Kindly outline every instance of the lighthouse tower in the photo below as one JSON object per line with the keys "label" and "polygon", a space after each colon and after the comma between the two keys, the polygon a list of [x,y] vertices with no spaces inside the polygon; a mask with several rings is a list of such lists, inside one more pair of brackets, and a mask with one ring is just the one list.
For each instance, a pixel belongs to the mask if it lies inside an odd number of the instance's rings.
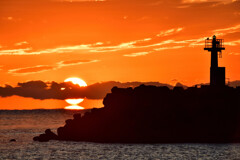
{"label": "lighthouse tower", "polygon": [[223,42],[223,39],[217,39],[215,35],[214,35],[212,39],[207,38],[205,41],[205,46],[204,50],[211,52],[211,59],[210,76],[210,85],[213,86],[225,86],[225,67],[218,67],[218,57],[221,58],[222,58],[222,50],[225,50]]}

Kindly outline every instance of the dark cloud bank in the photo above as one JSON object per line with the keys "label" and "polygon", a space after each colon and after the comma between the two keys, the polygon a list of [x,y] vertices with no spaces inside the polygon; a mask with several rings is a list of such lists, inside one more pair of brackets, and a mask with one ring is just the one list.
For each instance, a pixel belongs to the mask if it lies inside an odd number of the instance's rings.
{"label": "dark cloud bank", "polygon": [[[69,82],[58,83],[54,82],[32,81],[28,81],[30,82],[18,83],[17,87],[13,87],[9,85],[7,85],[4,87],[0,87],[0,96],[2,97],[6,97],[14,95],[16,95],[24,97],[31,97],[35,99],[59,99],[61,100],[69,98],[85,98],[85,97],[89,99],[103,99],[107,93],[109,93],[114,86],[120,87],[121,88],[136,87],[142,84],[149,85],[162,86],[166,86],[170,88],[174,88],[171,85],[159,83],[160,82],[128,82],[124,83],[113,81],[98,83],[93,84],[86,87],[80,87]],[[61,88],[66,88],[62,91]]]}
{"label": "dark cloud bank", "polygon": [[[166,86],[172,90],[174,86],[167,84],[156,82],[127,82],[123,83],[114,81],[110,81],[106,82],[98,83],[93,84],[86,87],[80,87],[69,82],[58,83],[56,82],[31,81],[30,81],[22,83],[18,83],[17,87],[13,87],[9,85],[5,85],[5,87],[0,87],[0,96],[2,97],[6,97],[16,95],[24,97],[31,97],[31,98],[44,100],[45,99],[58,99],[63,100],[69,98],[78,98],[99,99],[103,99],[106,95],[106,94],[111,92],[111,89],[115,86],[119,87],[120,88],[126,88],[130,87],[134,88],[142,84],[146,85],[159,86]],[[240,86],[240,81],[232,81],[234,82],[230,82],[229,86],[236,87],[236,86]],[[182,83],[177,83],[176,86],[180,86],[184,88],[187,88],[187,86],[180,84]],[[61,88],[65,88],[65,90],[61,90]]]}

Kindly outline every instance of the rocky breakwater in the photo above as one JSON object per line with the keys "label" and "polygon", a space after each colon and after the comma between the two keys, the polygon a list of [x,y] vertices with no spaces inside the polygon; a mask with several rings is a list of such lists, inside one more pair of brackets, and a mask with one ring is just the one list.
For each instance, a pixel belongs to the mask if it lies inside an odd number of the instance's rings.
{"label": "rocky breakwater", "polygon": [[46,142],[50,140],[58,140],[58,136],[49,129],[46,129],[44,134],[40,134],[40,135],[33,138],[34,141]]}
{"label": "rocky breakwater", "polygon": [[87,112],[83,115],[79,114],[75,114],[72,119],[66,120],[65,126],[58,128],[56,135],[46,133],[33,139],[37,141],[52,140],[50,139],[77,141],[102,142],[107,143],[187,143],[191,142],[196,143],[219,143],[240,142],[240,88],[223,87],[219,88],[207,86],[202,86],[201,88],[191,87],[185,89],[178,87],[171,89],[164,87],[148,86],[142,85],[135,88],[112,88],[111,93],[107,94],[103,101],[104,108],[96,109],[92,109],[91,112]]}

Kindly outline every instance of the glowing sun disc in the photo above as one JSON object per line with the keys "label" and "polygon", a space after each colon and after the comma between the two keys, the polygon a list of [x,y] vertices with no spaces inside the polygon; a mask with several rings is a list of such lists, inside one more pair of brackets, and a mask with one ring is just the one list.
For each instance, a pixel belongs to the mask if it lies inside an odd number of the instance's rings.
{"label": "glowing sun disc", "polygon": [[67,78],[67,79],[63,81],[65,82],[73,82],[71,83],[76,84],[80,86],[81,87],[86,87],[87,86],[86,82],[79,78],[75,77],[70,77],[72,78]]}
{"label": "glowing sun disc", "polygon": [[[79,78],[75,77],[71,77],[66,79],[65,78],[64,82],[71,82],[76,85],[76,84],[80,86],[81,87],[85,87],[87,86],[86,82]],[[80,98],[76,99],[66,99],[65,101],[68,103],[72,105],[76,105],[82,102],[83,102],[84,99]],[[66,88],[61,88],[61,90],[63,90]]]}
{"label": "glowing sun disc", "polygon": [[66,99],[65,101],[70,104],[72,105],[76,105],[82,102],[83,102],[84,99],[80,98],[78,99]]}
{"label": "glowing sun disc", "polygon": [[86,108],[80,106],[74,105],[72,106],[68,106],[63,109],[76,110],[82,110]]}

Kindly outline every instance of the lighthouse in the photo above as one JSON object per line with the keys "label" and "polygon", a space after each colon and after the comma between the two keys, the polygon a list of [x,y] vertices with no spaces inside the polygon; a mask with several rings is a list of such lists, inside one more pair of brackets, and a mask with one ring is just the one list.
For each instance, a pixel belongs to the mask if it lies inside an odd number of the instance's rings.
{"label": "lighthouse", "polygon": [[215,35],[212,38],[212,39],[207,38],[205,41],[205,46],[204,50],[211,52],[211,59],[210,76],[210,85],[213,86],[225,86],[225,67],[218,67],[218,57],[221,58],[222,58],[222,50],[225,50],[223,42],[224,42],[223,39],[217,39]]}

